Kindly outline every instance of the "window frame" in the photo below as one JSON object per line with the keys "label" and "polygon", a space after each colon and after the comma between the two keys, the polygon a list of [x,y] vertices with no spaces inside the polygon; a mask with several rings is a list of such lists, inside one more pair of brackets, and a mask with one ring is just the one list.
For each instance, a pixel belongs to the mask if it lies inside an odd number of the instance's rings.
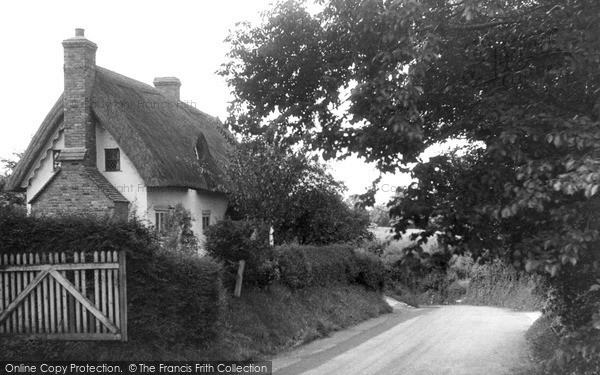
{"label": "window frame", "polygon": [[[120,154],[120,149],[118,148],[107,148],[103,150],[105,151],[104,155],[104,164],[105,170],[106,172],[110,172],[121,171]],[[110,152],[115,152],[116,154],[116,158],[110,158],[108,157]],[[111,162],[115,162],[115,168],[109,168],[109,161]]]}
{"label": "window frame", "polygon": [[169,211],[167,210],[155,209],[155,228],[157,232],[161,232],[165,227],[166,220],[169,213]]}
{"label": "window frame", "polygon": [[53,172],[57,172],[61,167],[61,163],[57,160],[61,152],[61,150],[59,149],[53,149],[52,152],[52,158],[53,168]]}
{"label": "window frame", "polygon": [[211,211],[209,210],[203,210],[202,213],[201,226],[203,234],[207,228],[211,225],[210,221],[211,217]]}

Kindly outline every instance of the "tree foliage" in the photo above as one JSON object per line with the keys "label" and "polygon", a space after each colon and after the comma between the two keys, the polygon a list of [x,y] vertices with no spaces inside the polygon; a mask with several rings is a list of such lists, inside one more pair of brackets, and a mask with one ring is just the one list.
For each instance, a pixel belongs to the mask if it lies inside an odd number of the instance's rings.
{"label": "tree foliage", "polygon": [[230,200],[231,200],[230,214],[233,218],[255,220],[273,225],[276,243],[297,241],[301,244],[326,244],[358,240],[369,236],[368,226],[369,222],[368,217],[364,212],[350,208],[344,203],[341,193],[345,187],[328,173],[324,166],[309,158],[302,152],[294,152],[287,147],[271,145],[260,139],[244,141],[236,148],[227,167],[227,174],[231,188]]}
{"label": "tree foliage", "polygon": [[389,213],[389,209],[384,205],[379,204],[373,207],[370,213],[371,222],[381,227],[389,227],[391,224]]}
{"label": "tree foliage", "polygon": [[22,157],[22,153],[14,153],[14,158],[4,158],[0,159],[0,171],[2,172],[0,175],[0,206],[4,206],[8,205],[13,206],[25,206],[25,199],[24,194],[6,191],[4,191],[5,186],[8,180],[16,167],[18,160]]}
{"label": "tree foliage", "polygon": [[[410,224],[424,229],[421,240],[441,231],[443,242],[455,251],[484,256],[502,256],[528,268],[552,274],[557,285],[575,270],[588,281],[576,290],[561,289],[558,300],[585,300],[591,311],[579,324],[584,336],[600,330],[600,307],[596,281],[599,277],[597,193],[600,185],[600,4],[594,0],[421,0],[321,0],[317,11],[309,11],[300,1],[279,2],[258,26],[243,25],[230,36],[230,61],[221,71],[236,94],[228,121],[233,129],[249,134],[263,134],[278,143],[302,143],[321,150],[326,158],[355,154],[376,163],[382,172],[406,169],[407,163],[417,163],[412,172],[416,182],[395,199],[391,213],[397,217],[396,230],[402,234]],[[471,145],[466,149],[422,161],[419,156],[427,146],[459,137]],[[587,360],[599,354],[600,346],[595,351],[581,348],[573,351]]]}
{"label": "tree foliage", "polygon": [[192,224],[193,218],[190,211],[184,207],[180,202],[166,215],[164,226],[158,232],[158,236],[164,247],[172,251],[181,252],[188,255],[197,254],[198,252],[198,239],[192,228]]}

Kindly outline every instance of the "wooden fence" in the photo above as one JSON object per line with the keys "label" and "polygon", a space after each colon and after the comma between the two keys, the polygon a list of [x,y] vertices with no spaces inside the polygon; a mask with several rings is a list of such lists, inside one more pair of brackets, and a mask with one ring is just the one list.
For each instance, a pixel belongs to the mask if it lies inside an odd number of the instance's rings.
{"label": "wooden fence", "polygon": [[32,339],[83,340],[127,340],[127,308],[125,252],[98,252],[91,253],[80,252],[68,255],[64,253],[36,253],[0,255],[0,336],[14,336]]}

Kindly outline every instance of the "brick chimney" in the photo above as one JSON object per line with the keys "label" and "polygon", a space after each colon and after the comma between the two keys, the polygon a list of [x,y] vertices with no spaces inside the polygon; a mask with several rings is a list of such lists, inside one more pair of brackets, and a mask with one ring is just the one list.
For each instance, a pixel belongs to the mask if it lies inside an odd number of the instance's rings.
{"label": "brick chimney", "polygon": [[175,100],[180,100],[180,89],[181,83],[179,79],[175,77],[158,77],[153,80],[155,88],[168,98]]}
{"label": "brick chimney", "polygon": [[64,53],[64,126],[65,148],[62,154],[69,154],[76,158],[80,158],[88,165],[95,165],[96,153],[95,127],[92,119],[91,104],[92,91],[95,79],[95,60],[97,45],[84,37],[84,29],[77,28],[75,32],[75,37],[63,41]]}

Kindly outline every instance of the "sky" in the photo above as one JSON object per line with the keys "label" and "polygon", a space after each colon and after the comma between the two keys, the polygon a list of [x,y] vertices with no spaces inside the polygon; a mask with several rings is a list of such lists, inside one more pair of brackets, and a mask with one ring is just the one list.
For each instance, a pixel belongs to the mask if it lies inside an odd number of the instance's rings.
{"label": "sky", "polygon": [[[75,28],[85,28],[85,36],[98,45],[96,59],[97,65],[151,85],[154,77],[175,76],[181,80],[181,99],[212,115],[225,121],[230,92],[223,78],[215,73],[225,61],[228,47],[224,40],[238,21],[258,22],[261,11],[269,8],[270,0],[162,1],[98,1],[9,1],[0,3],[0,46],[2,53],[0,60],[0,72],[4,89],[0,91],[0,112],[2,116],[0,123],[0,158],[11,157],[12,153],[23,151],[63,90],[63,52],[62,41],[75,35]],[[332,174],[348,186],[345,196],[363,193],[379,174],[374,167],[354,158],[340,162],[330,163]],[[409,175],[386,175],[378,186],[377,203],[386,203],[397,188],[411,182]]]}

